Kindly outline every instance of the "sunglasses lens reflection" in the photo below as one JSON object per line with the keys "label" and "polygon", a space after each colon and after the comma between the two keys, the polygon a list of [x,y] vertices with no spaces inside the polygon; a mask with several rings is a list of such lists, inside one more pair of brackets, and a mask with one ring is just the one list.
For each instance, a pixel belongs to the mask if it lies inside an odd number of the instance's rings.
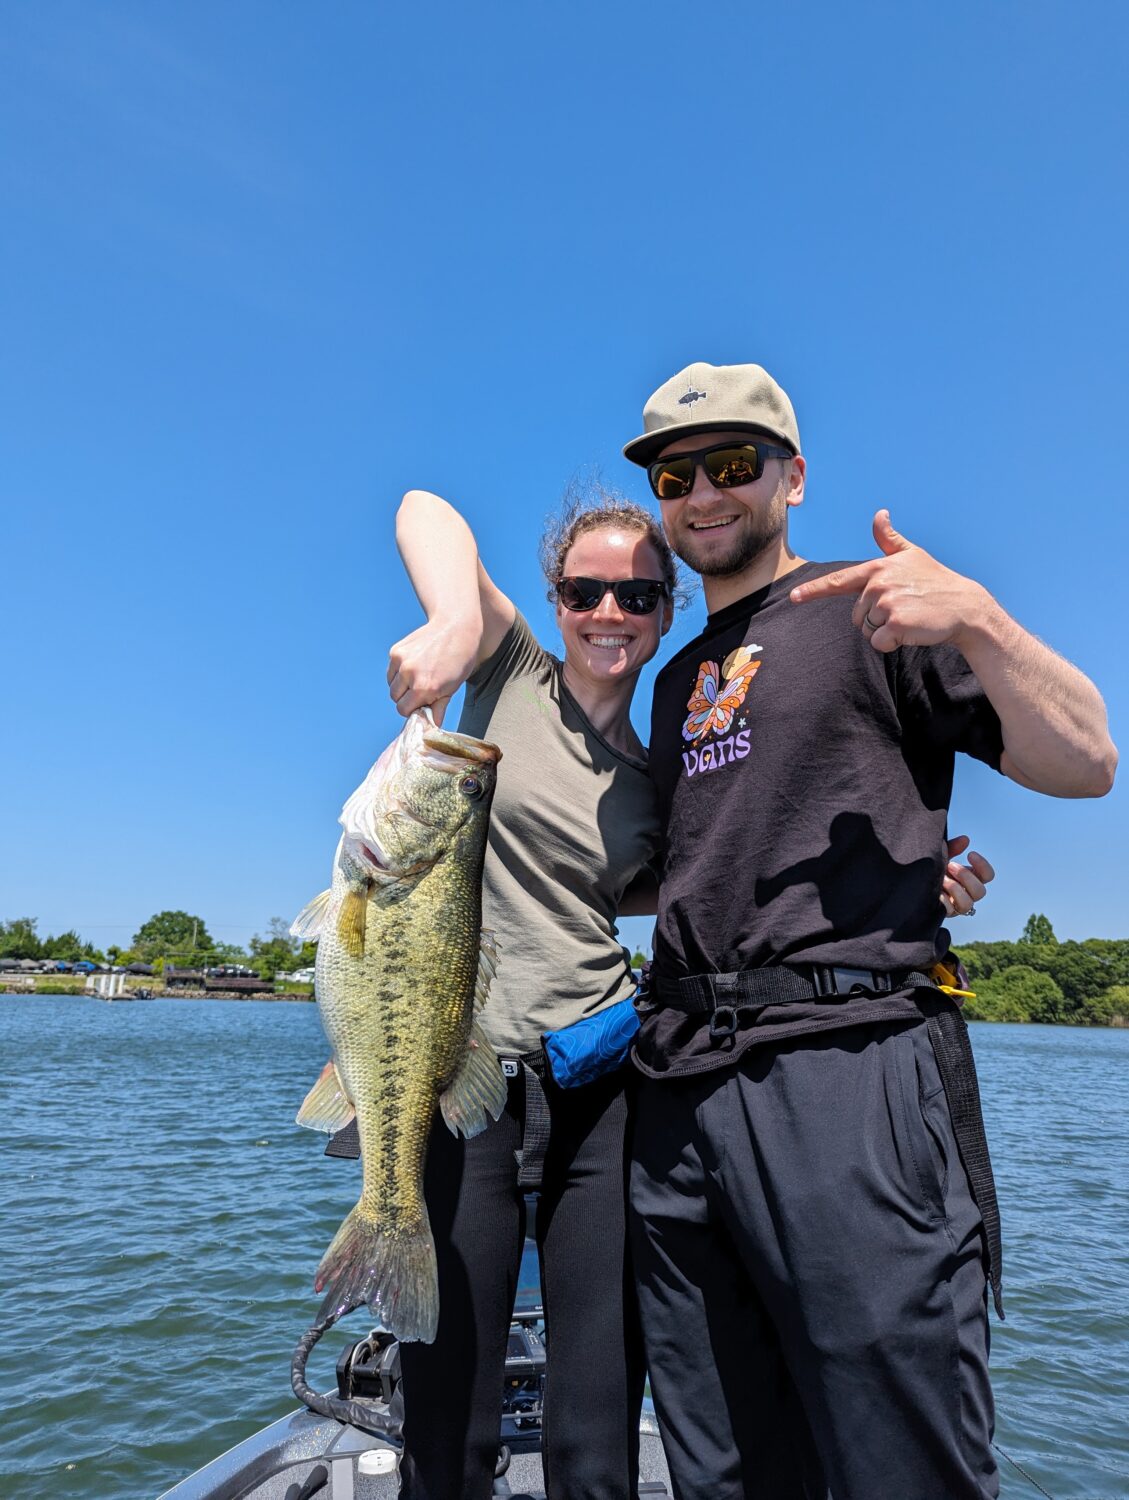
{"label": "sunglasses lens reflection", "polygon": [[681,498],[690,492],[693,485],[694,462],[692,458],[673,457],[650,465],[649,475],[653,492],[660,500]]}
{"label": "sunglasses lens reflection", "polygon": [[710,451],[703,456],[703,464],[710,479],[718,488],[727,488],[753,482],[759,475],[758,453],[754,445],[739,445],[731,448],[719,448]]}
{"label": "sunglasses lens reflection", "polygon": [[650,614],[656,608],[662,593],[661,586],[656,583],[644,584],[631,581],[621,588],[617,587],[616,596],[621,606],[626,612],[636,615]]}
{"label": "sunglasses lens reflection", "polygon": [[558,595],[562,604],[568,609],[575,611],[586,611],[595,609],[600,601],[602,594],[598,588],[594,588],[590,580],[567,578],[561,580],[558,586]]}

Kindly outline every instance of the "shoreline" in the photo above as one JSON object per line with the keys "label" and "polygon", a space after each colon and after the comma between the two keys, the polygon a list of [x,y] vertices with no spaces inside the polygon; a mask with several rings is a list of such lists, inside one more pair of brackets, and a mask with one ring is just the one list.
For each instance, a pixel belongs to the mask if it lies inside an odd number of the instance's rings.
{"label": "shoreline", "polygon": [[[313,990],[250,994],[231,991],[208,991],[191,989],[157,990],[147,986],[137,986],[150,990],[149,995],[141,998],[131,992],[116,996],[104,1003],[145,1003],[146,999],[249,1001],[314,1003]],[[47,998],[79,998],[100,1000],[104,998],[84,988],[41,988],[35,985],[20,985],[0,980],[0,996],[13,995]]]}

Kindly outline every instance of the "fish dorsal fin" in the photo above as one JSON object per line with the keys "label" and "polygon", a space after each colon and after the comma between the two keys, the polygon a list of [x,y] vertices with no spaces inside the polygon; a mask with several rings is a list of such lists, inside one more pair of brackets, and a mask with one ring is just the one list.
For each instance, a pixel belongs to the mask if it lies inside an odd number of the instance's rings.
{"label": "fish dorsal fin", "polygon": [[291,925],[290,932],[293,936],[298,937],[305,941],[316,941],[322,932],[332,896],[332,891],[328,889],[320,893],[307,904]]}
{"label": "fish dorsal fin", "polygon": [[454,1135],[460,1134],[469,1139],[485,1130],[489,1122],[487,1114],[496,1120],[500,1115],[507,1098],[507,1086],[496,1054],[477,1021],[473,1025],[467,1051],[459,1070],[439,1100],[439,1106],[446,1124]]}
{"label": "fish dorsal fin", "polygon": [[350,888],[345,895],[337,919],[337,933],[347,953],[353,958],[363,958],[365,953],[366,918],[367,912],[367,891]]}
{"label": "fish dorsal fin", "polygon": [[474,1009],[476,1013],[484,1007],[488,999],[492,981],[497,971],[498,949],[493,931],[483,928],[480,933],[480,946],[478,970],[476,979],[474,999]]}
{"label": "fish dorsal fin", "polygon": [[296,1118],[296,1123],[307,1128],[332,1133],[344,1128],[354,1118],[355,1110],[334,1060],[332,1057],[322,1071],[317,1081],[307,1095]]}

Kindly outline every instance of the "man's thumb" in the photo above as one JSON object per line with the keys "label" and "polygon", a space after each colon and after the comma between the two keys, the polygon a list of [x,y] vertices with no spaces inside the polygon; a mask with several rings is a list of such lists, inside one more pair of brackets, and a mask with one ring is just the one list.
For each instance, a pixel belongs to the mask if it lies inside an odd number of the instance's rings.
{"label": "man's thumb", "polygon": [[888,510],[883,509],[875,514],[872,530],[876,543],[884,554],[889,555],[910,549],[913,544],[893,528]]}

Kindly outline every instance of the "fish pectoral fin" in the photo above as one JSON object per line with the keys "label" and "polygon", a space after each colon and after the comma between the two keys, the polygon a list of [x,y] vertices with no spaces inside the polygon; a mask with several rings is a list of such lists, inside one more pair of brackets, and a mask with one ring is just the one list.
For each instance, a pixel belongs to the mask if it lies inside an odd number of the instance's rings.
{"label": "fish pectoral fin", "polygon": [[307,1095],[296,1118],[296,1123],[307,1128],[333,1134],[348,1125],[355,1115],[355,1109],[336,1065],[332,1057]]}
{"label": "fish pectoral fin", "polygon": [[476,1021],[473,1026],[467,1052],[459,1070],[439,1100],[439,1106],[445,1122],[453,1134],[471,1138],[485,1130],[489,1122],[487,1114],[497,1120],[506,1102],[507,1087],[497,1055]]}
{"label": "fish pectoral fin", "polygon": [[367,906],[367,891],[350,888],[344,898],[337,920],[337,933],[346,951],[352,958],[364,958]]}
{"label": "fish pectoral fin", "polygon": [[290,934],[306,941],[315,941],[322,932],[329,908],[332,892],[327,889],[311,900],[290,926]]}
{"label": "fish pectoral fin", "polygon": [[488,999],[492,981],[496,974],[498,958],[498,949],[493,931],[483,928],[480,932],[480,946],[478,970],[476,979],[474,999],[474,1009],[477,1013],[484,1007]]}

